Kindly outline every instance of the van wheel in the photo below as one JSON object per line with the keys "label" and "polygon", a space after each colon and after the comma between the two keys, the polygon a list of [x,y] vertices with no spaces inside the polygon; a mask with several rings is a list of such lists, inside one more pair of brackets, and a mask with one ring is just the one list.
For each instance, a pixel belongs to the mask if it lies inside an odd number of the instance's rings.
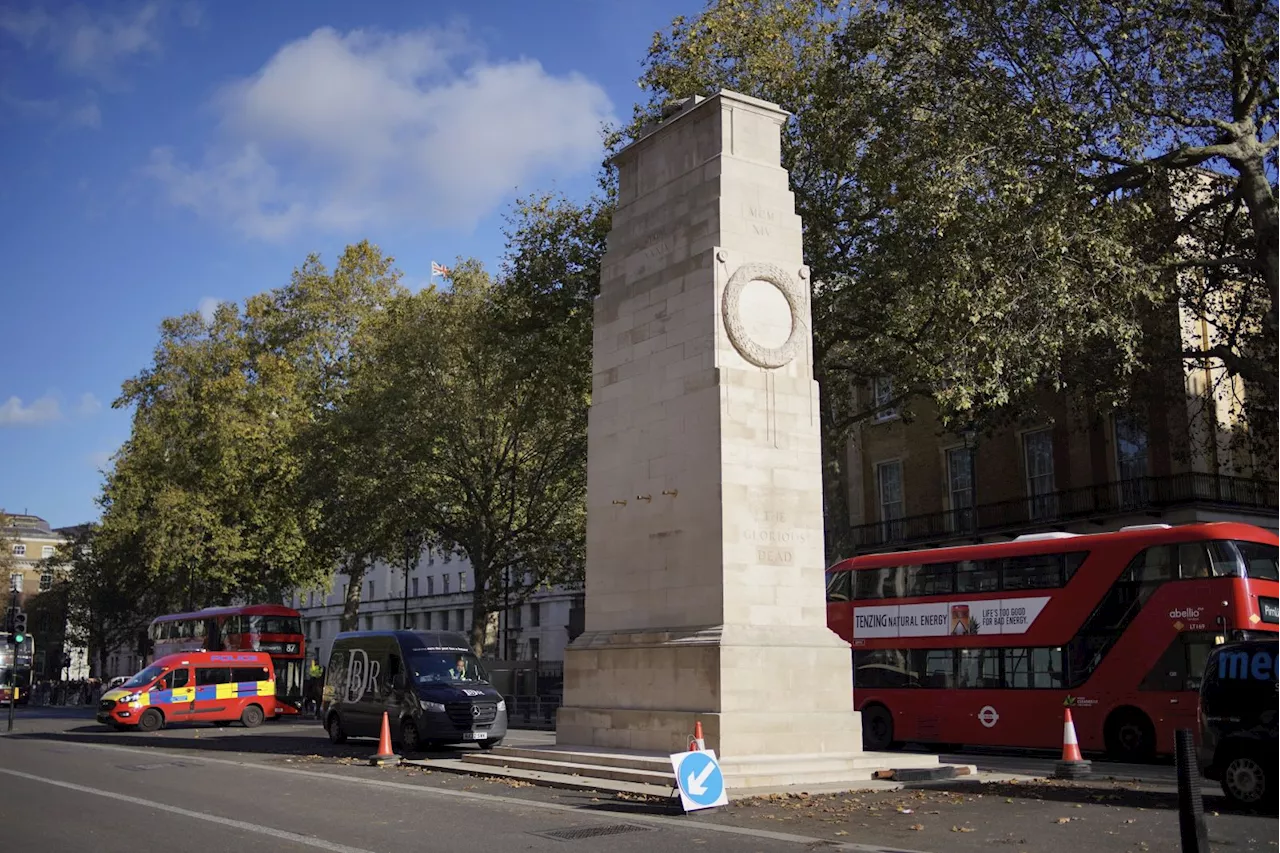
{"label": "van wheel", "polygon": [[863,749],[869,751],[884,751],[890,749],[893,743],[894,728],[892,717],[888,709],[881,705],[873,704],[863,708],[862,717]]}
{"label": "van wheel", "polygon": [[146,732],[152,732],[161,728],[164,723],[164,718],[162,713],[156,709],[152,708],[143,712],[138,721],[137,727],[139,731]]}
{"label": "van wheel", "polygon": [[1132,762],[1144,762],[1149,760],[1155,755],[1156,737],[1155,729],[1147,715],[1137,709],[1129,708],[1116,711],[1107,719],[1104,735],[1106,749],[1109,756],[1116,760]]}
{"label": "van wheel", "polygon": [[1236,754],[1226,763],[1222,773],[1221,787],[1226,797],[1236,805],[1247,808],[1255,808],[1263,802],[1273,800],[1274,770],[1269,771],[1267,767],[1255,757],[1244,754]]}
{"label": "van wheel", "polygon": [[481,750],[490,750],[500,745],[502,741],[502,738],[488,740],[476,741]]}
{"label": "van wheel", "polygon": [[417,753],[422,751],[422,746],[421,741],[416,723],[411,719],[407,719],[401,722],[400,733],[400,741],[402,749],[407,753]]}
{"label": "van wheel", "polygon": [[341,724],[340,718],[337,713],[332,713],[329,718],[326,727],[331,743],[337,745],[346,743],[347,739],[347,735]]}
{"label": "van wheel", "polygon": [[243,711],[240,719],[242,724],[247,728],[255,728],[262,724],[264,720],[264,713],[261,707],[255,704],[250,704]]}

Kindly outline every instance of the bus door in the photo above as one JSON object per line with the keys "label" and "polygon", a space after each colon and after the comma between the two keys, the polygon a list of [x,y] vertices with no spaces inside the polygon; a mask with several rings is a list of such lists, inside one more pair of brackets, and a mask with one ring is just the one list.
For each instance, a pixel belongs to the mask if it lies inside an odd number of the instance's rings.
{"label": "bus door", "polygon": [[1173,751],[1173,732],[1180,728],[1198,729],[1198,704],[1196,695],[1187,696],[1190,690],[1198,693],[1208,657],[1217,642],[1217,636],[1213,632],[1199,631],[1182,631],[1175,635],[1159,659],[1145,675],[1139,685],[1139,692],[1145,694],[1156,730],[1157,741],[1156,748],[1163,753]]}

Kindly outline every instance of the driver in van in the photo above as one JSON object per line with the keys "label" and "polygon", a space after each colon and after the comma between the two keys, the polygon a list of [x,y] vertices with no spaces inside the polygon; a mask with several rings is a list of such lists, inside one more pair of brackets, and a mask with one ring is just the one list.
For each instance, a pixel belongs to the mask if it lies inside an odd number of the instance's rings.
{"label": "driver in van", "polygon": [[458,656],[453,668],[449,670],[449,676],[451,680],[460,681],[468,680],[467,662],[464,656]]}

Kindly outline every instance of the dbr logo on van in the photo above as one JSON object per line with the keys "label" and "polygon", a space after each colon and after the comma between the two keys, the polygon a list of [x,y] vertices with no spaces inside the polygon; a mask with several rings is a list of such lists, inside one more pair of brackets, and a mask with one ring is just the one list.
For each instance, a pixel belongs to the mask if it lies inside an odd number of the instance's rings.
{"label": "dbr logo on van", "polygon": [[713,750],[672,753],[671,759],[683,807],[686,812],[707,808],[727,805],[727,796],[722,772]]}
{"label": "dbr logo on van", "polygon": [[344,693],[340,700],[346,703],[359,702],[367,692],[373,692],[376,685],[379,673],[379,662],[370,660],[366,650],[356,648],[351,650]]}

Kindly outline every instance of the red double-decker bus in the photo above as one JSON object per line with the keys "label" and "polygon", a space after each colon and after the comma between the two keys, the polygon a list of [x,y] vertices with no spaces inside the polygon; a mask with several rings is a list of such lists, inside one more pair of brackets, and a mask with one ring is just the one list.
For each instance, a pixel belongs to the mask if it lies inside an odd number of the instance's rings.
{"label": "red double-decker bus", "polygon": [[855,708],[861,711],[865,748],[883,750],[902,742],[1060,749],[1064,706],[1071,708],[1081,747],[1127,761],[1173,752],[1176,728],[1196,728],[1199,681],[1210,649],[1228,640],[1276,635],[1279,619],[1276,534],[1244,523],[1213,523],[1178,526],[1148,525],[1102,534],[1035,533],[1009,542],[860,556],[836,564],[827,573],[828,623],[853,646]]}
{"label": "red double-decker bus", "polygon": [[151,623],[149,634],[153,645],[152,660],[182,651],[256,651],[270,654],[274,665],[276,684],[275,698],[282,714],[298,714],[302,705],[305,656],[305,641],[299,611],[280,605],[259,604],[204,609],[197,612],[159,616]]}

